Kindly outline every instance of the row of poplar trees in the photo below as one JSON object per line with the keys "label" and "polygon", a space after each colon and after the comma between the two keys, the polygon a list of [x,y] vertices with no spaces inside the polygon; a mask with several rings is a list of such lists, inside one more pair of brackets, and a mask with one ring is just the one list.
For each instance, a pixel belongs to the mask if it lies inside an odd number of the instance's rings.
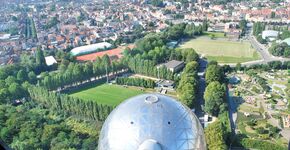
{"label": "row of poplar trees", "polygon": [[101,58],[97,58],[95,62],[88,62],[84,64],[79,63],[67,62],[63,62],[60,66],[57,73],[43,74],[42,76],[42,80],[40,81],[40,85],[50,90],[54,90],[60,88],[62,89],[66,86],[78,85],[84,82],[86,82],[93,78],[97,79],[98,78],[105,77],[107,73],[110,75],[115,74],[119,71],[126,69],[126,66],[122,64],[124,63],[115,61],[111,62],[108,56],[106,55]]}
{"label": "row of poplar trees", "polygon": [[184,104],[191,108],[193,107],[197,99],[198,85],[198,74],[197,76],[198,68],[199,64],[195,61],[193,61],[188,63],[187,63],[183,72],[177,89],[178,95],[180,99],[183,103]]}
{"label": "row of poplar trees", "polygon": [[91,120],[104,121],[109,114],[113,109],[114,108],[110,106],[97,104],[97,102],[95,101],[85,101],[78,98],[68,96],[68,95],[64,94],[60,94],[55,92],[51,92],[44,88],[38,86],[34,86],[32,85],[29,89],[28,91],[32,100],[46,107],[56,111],[59,112],[69,115],[73,115],[82,118],[90,119]]}
{"label": "row of poplar trees", "polygon": [[155,81],[151,80],[151,79],[135,78],[118,77],[117,77],[116,80],[116,84],[122,85],[135,86],[143,87],[148,88],[154,88],[155,86]]}

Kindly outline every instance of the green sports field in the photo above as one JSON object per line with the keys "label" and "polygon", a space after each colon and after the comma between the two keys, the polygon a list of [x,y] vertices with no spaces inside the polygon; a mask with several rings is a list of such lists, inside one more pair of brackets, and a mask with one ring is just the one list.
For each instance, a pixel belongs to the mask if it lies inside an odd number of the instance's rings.
{"label": "green sports field", "polygon": [[241,42],[237,41],[230,41],[224,38],[223,39],[219,38],[213,40],[206,36],[205,36],[200,37],[195,39],[192,39],[179,46],[182,48],[192,48],[196,50],[199,54],[204,56],[210,60],[215,60],[221,63],[234,63],[251,61],[260,59],[260,55],[256,52],[256,50],[252,48],[249,42],[245,41]]}
{"label": "green sports field", "polygon": [[108,105],[115,106],[119,104],[128,98],[144,93],[143,91],[130,87],[127,88],[122,86],[117,85],[101,84],[102,85],[97,85],[93,87],[84,89],[81,89],[74,93],[70,93],[70,96],[77,97],[84,100],[92,100],[96,101],[100,104],[104,104]]}

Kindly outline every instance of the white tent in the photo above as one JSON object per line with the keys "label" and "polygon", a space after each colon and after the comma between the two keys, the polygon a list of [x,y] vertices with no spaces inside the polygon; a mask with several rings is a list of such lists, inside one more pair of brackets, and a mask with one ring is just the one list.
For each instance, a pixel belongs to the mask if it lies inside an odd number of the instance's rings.
{"label": "white tent", "polygon": [[107,49],[112,47],[112,44],[111,44],[107,42],[100,42],[102,43],[98,43],[84,46],[78,47],[75,48],[71,50],[72,55],[76,56],[77,55],[89,53],[93,52],[97,50],[103,49]]}

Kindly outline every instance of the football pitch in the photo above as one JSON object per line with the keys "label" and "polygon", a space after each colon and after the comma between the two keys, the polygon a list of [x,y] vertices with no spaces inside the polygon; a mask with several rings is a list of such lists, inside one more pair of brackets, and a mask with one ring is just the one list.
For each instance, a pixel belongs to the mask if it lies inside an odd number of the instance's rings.
{"label": "football pitch", "polygon": [[260,59],[260,55],[258,54],[254,48],[252,48],[250,43],[246,41],[241,42],[239,41],[230,41],[226,39],[221,39],[219,38],[215,39],[211,39],[205,36],[200,37],[195,39],[192,39],[179,46],[182,48],[191,48],[195,49],[197,53],[204,56],[209,60],[213,60],[217,61],[221,63],[234,63],[251,61]]}
{"label": "football pitch", "polygon": [[77,97],[84,100],[91,100],[99,102],[97,103],[100,104],[104,104],[112,106],[116,106],[122,102],[123,101],[129,98],[140,94],[145,93],[139,89],[137,89],[133,87],[124,87],[119,85],[101,84],[102,85],[98,85],[88,88],[80,89],[76,92],[72,93],[69,93],[70,96]]}

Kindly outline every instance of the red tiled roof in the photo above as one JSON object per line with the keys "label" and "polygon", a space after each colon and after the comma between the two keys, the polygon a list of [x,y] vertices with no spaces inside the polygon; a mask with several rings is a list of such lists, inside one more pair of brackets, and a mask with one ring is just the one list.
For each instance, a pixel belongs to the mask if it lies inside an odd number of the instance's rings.
{"label": "red tiled roof", "polygon": [[121,58],[123,56],[122,53],[126,47],[129,47],[131,49],[135,46],[133,45],[129,45],[127,46],[119,47],[117,48],[105,51],[99,52],[94,53],[80,56],[78,56],[75,58],[79,61],[94,61],[97,57],[101,57],[105,55],[106,53],[109,56],[114,56],[114,55],[118,57],[119,58]]}

